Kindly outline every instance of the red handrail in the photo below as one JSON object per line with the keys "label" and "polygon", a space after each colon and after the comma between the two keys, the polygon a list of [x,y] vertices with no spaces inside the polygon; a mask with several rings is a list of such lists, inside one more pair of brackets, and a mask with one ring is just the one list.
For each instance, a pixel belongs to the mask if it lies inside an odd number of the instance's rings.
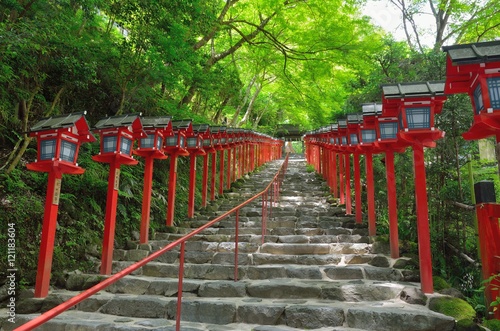
{"label": "red handrail", "polygon": [[[41,325],[98,292],[162,255],[163,254],[181,244],[180,253],[179,275],[178,290],[178,301],[176,319],[176,330],[180,331],[180,318],[182,298],[182,286],[184,266],[184,247],[186,241],[218,222],[236,212],[235,259],[235,281],[237,281],[238,257],[238,226],[239,210],[251,202],[262,196],[263,213],[262,216],[262,242],[264,242],[264,238],[266,226],[267,208],[268,191],[274,187],[274,183],[282,181],[288,165],[288,153],[284,161],[276,174],[264,190],[239,205],[224,213],[216,218],[179,239],[176,240],[145,258],[135,263],[75,296],[26,323],[15,329],[14,331],[27,331]],[[280,192],[274,192],[271,196]],[[270,206],[272,209],[272,201]]]}

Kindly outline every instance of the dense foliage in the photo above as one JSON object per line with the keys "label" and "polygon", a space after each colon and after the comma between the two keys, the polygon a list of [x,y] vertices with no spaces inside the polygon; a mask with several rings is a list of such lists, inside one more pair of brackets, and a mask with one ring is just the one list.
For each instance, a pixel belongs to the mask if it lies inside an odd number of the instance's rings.
{"label": "dense foliage", "polygon": [[[402,11],[407,42],[397,42],[360,14],[363,1],[317,0],[111,0],[8,0],[0,3],[0,217],[1,221],[0,240],[4,244],[6,223],[15,222],[22,282],[32,284],[34,280],[46,185],[46,174],[28,172],[24,165],[36,158],[36,146],[27,133],[32,125],[42,117],[84,110],[91,125],[106,115],[141,112],[145,115],[170,115],[177,119],[190,118],[199,123],[223,124],[254,129],[273,134],[278,124],[292,123],[306,129],[319,127],[351,112],[359,112],[361,103],[380,101],[380,84],[445,79],[445,57],[439,46],[451,41],[467,42],[490,40],[499,36],[500,14],[494,0],[460,1],[429,0],[436,22],[434,47],[424,48],[414,19],[425,3],[420,0],[392,0]],[[464,141],[461,135],[470,126],[472,114],[467,96],[451,96],[437,121],[447,136],[426,154],[434,271],[481,304],[481,300],[473,296],[480,283],[473,211],[457,208],[457,204],[472,205],[468,165],[475,180],[488,179],[498,181],[496,165],[479,160],[477,143]],[[91,269],[98,258],[103,227],[108,167],[90,160],[99,147],[86,143],[80,152],[79,163],[87,171],[81,176],[64,176],[54,258],[55,281],[67,271]],[[141,162],[138,166],[122,168],[117,226],[118,246],[136,234],[141,207],[143,166]],[[406,152],[396,156],[400,237],[407,245],[403,249],[414,253],[416,244],[414,187],[410,153]],[[168,160],[155,163],[152,214],[152,230],[164,227]],[[376,156],[378,232],[384,233],[387,212],[383,157]],[[181,222],[186,215],[187,159],[180,158],[176,222]],[[464,267],[464,256],[470,258]]]}

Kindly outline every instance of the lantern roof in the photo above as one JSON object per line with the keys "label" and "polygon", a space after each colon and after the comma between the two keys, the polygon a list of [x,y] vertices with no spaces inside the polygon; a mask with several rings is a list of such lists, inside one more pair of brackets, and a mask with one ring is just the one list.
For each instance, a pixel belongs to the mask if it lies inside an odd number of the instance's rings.
{"label": "lantern roof", "polygon": [[354,113],[356,114],[348,114],[347,117],[347,124],[352,125],[357,124],[361,124],[363,121],[362,114]]}
{"label": "lantern roof", "polygon": [[341,129],[343,128],[347,128],[347,120],[345,119],[342,119],[338,120],[338,128]]}
{"label": "lantern roof", "polygon": [[145,137],[147,136],[143,129],[140,113],[135,114],[128,114],[112,116],[104,118],[100,120],[95,124],[94,131],[98,131],[97,132],[109,129],[125,127],[131,127],[131,130],[135,137]]}
{"label": "lantern roof", "polygon": [[85,118],[86,112],[80,112],[76,113],[73,113],[55,116],[51,116],[43,119],[36,123],[30,130],[31,133],[37,133],[35,132],[54,130],[74,127],[77,131],[75,133],[81,137],[80,140],[83,142],[90,142],[95,141],[95,137],[90,133],[90,128]]}
{"label": "lantern roof", "polygon": [[183,120],[178,120],[172,121],[172,125],[175,131],[176,130],[188,130],[192,129],[192,120],[190,119],[181,119]]}
{"label": "lantern roof", "polygon": [[194,124],[193,127],[193,132],[199,134],[211,133],[210,132],[210,125],[206,124]]}
{"label": "lantern roof", "polygon": [[365,103],[363,104],[362,105],[362,112],[363,116],[374,116],[381,115],[382,113],[382,104],[380,103]]}
{"label": "lantern roof", "polygon": [[442,47],[443,51],[447,52],[453,64],[470,64],[492,62],[496,61],[500,61],[500,40],[496,41],[484,42],[477,43],[463,44],[447,46]]}
{"label": "lantern roof", "polygon": [[213,134],[222,133],[226,132],[226,126],[211,126],[211,131]]}
{"label": "lantern roof", "polygon": [[146,128],[164,128],[164,129],[168,128],[171,124],[172,117],[170,116],[155,116],[153,117],[143,117],[141,118],[143,127]]}
{"label": "lantern roof", "polygon": [[432,81],[430,82],[418,82],[410,83],[390,84],[386,84],[382,85],[383,94],[385,99],[396,98],[426,97],[443,96],[444,94],[445,81]]}

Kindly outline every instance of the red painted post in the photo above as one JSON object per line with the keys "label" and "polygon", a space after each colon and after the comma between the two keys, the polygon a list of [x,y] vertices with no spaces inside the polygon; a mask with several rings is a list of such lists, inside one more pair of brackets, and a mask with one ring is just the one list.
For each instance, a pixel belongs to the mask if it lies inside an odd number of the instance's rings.
{"label": "red painted post", "polygon": [[190,159],[190,168],[188,198],[188,218],[193,218],[194,216],[195,195],[196,187],[196,156],[195,154],[191,154]]}
{"label": "red painted post", "polygon": [[150,219],[151,199],[153,168],[154,159],[152,155],[145,157],[144,178],[143,196],[142,203],[141,223],[140,228],[140,242],[141,244],[149,242],[148,241]]}
{"label": "red painted post", "polygon": [[236,161],[238,160],[239,163],[238,156],[238,150],[239,146],[235,146],[234,149],[233,161],[232,168],[232,177],[231,182],[235,182],[236,180]]}
{"label": "red painted post", "polygon": [[208,169],[209,157],[209,153],[206,153],[203,157],[203,163],[202,178],[202,182],[201,197],[202,201],[201,203],[202,207],[206,207],[207,205],[208,182]]}
{"label": "red painted post", "polygon": [[399,258],[399,244],[398,227],[397,204],[397,197],[395,177],[394,156],[394,152],[389,150],[385,152],[385,161],[386,173],[387,185],[388,205],[389,227],[390,245],[391,257],[395,259]]}
{"label": "red painted post", "polygon": [[229,147],[228,149],[227,158],[227,167],[226,188],[229,189],[230,189],[231,185],[231,177],[232,159],[232,148]]}
{"label": "red painted post", "polygon": [[42,233],[38,263],[35,292],[35,298],[43,298],[48,295],[53,255],[53,250],[55,238],[57,221],[58,208],[62,177],[62,173],[57,169],[55,168],[49,172],[48,184],[46,193],[45,210],[43,222]]}
{"label": "red painted post", "polygon": [[344,155],[343,153],[339,153],[339,198],[340,204],[344,204],[345,202],[345,197],[344,174]]}
{"label": "red painted post", "polygon": [[210,193],[210,200],[213,201],[215,200],[216,186],[216,177],[217,173],[216,170],[217,156],[217,152],[215,151],[209,154],[211,154],[211,183],[210,188],[211,186]]}
{"label": "red painted post", "polygon": [[[495,275],[500,274],[500,229],[498,219],[500,216],[500,204],[487,202],[490,201],[495,201],[494,196],[494,187],[490,181],[492,197],[480,197],[481,186],[484,186],[483,181],[475,184],[476,197],[478,200],[476,206],[476,211],[478,222],[478,230],[482,268],[482,276],[485,280]],[[496,277],[486,284],[485,289],[485,294],[487,305],[499,298],[500,298],[500,278]],[[492,312],[492,317],[496,319],[500,319],[500,310],[498,309]]]}
{"label": "red painted post", "polygon": [[430,235],[428,215],[428,205],[426,185],[426,174],[424,160],[424,150],[422,144],[415,144],[412,146],[414,155],[414,170],[416,182],[415,185],[415,196],[417,203],[417,227],[419,252],[420,270],[421,288],[424,293],[433,293],[432,264],[430,242]]}
{"label": "red painted post", "polygon": [[178,155],[173,153],[170,157],[169,178],[168,194],[167,199],[167,205],[166,226],[173,226],[175,207],[176,182],[177,180],[177,171]]}
{"label": "red painted post", "polygon": [[337,154],[338,153],[334,152],[332,154],[332,165],[331,163],[332,169],[332,175],[333,181],[332,179],[333,193],[334,197],[337,198],[339,197],[338,190],[338,183],[337,164]]}
{"label": "red painted post", "polygon": [[373,167],[373,158],[372,153],[366,153],[365,156],[366,184],[367,194],[368,216],[368,220],[369,236],[376,236],[376,230],[375,207],[375,201]]}
{"label": "red painted post", "polygon": [[346,201],[346,214],[351,216],[352,212],[351,191],[351,183],[350,162],[350,154],[346,154],[344,155],[345,163],[345,179],[346,185],[345,183]]}
{"label": "red painted post", "polygon": [[116,213],[120,172],[120,164],[116,162],[112,162],[110,165],[110,169],[108,181],[108,185],[106,207],[106,211],[104,232],[102,252],[102,257],[100,271],[101,275],[110,275],[112,271],[112,263],[114,244],[114,239],[116,219]]}
{"label": "red painted post", "polygon": [[223,195],[224,185],[224,149],[221,149],[219,152],[219,196],[221,196]]}
{"label": "red painted post", "polygon": [[362,223],[362,208],[361,193],[360,164],[360,157],[359,153],[354,153],[354,161],[353,159],[354,165],[354,176],[355,198],[355,211],[356,223]]}

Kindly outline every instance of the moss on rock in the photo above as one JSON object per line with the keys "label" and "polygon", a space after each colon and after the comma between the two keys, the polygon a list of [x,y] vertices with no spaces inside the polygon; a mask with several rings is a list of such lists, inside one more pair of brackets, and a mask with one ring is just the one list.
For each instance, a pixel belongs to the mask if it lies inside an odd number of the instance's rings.
{"label": "moss on rock", "polygon": [[476,318],[476,313],[472,306],[465,301],[461,299],[453,297],[444,296],[442,297],[437,297],[431,298],[429,304],[429,308],[434,311],[449,316],[454,317],[458,321],[464,320],[468,320],[472,321]]}

